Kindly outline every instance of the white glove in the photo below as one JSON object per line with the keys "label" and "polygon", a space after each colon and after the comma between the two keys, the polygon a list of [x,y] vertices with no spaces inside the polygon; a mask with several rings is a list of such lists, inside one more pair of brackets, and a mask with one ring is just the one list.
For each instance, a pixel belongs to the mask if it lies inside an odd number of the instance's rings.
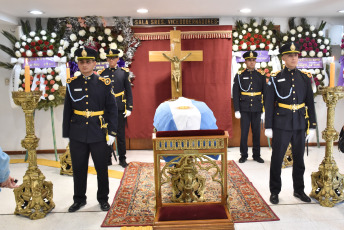
{"label": "white glove", "polygon": [[107,141],[107,145],[112,146],[115,140],[115,136],[109,135],[108,134],[109,140]]}
{"label": "white glove", "polygon": [[312,139],[315,135],[316,130],[314,129],[309,129],[309,133],[306,137],[306,142]]}
{"label": "white glove", "polygon": [[273,137],[273,133],[272,129],[265,129],[265,136],[269,138],[272,138]]}
{"label": "white glove", "polygon": [[261,115],[261,120],[264,124],[265,118],[265,113],[264,111]]}
{"label": "white glove", "polygon": [[236,111],[235,114],[235,118],[240,119],[241,117],[241,113],[238,111]]}
{"label": "white glove", "polygon": [[124,114],[124,118],[126,118],[130,116],[131,115],[131,111],[129,110],[125,110],[127,111],[122,114]]}

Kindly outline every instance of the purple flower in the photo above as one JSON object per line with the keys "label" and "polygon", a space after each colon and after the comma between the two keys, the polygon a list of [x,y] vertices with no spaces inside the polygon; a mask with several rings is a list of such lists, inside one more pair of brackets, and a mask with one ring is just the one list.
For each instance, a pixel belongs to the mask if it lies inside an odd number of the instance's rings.
{"label": "purple flower", "polygon": [[323,53],[327,53],[327,49],[323,49]]}
{"label": "purple flower", "polygon": [[310,38],[308,37],[306,37],[306,41],[309,42],[310,40]]}
{"label": "purple flower", "polygon": [[316,48],[315,51],[317,54],[319,52],[319,48]]}
{"label": "purple flower", "polygon": [[313,46],[314,47],[316,48],[318,45],[317,43],[314,43]]}
{"label": "purple flower", "polygon": [[307,43],[303,43],[303,46],[306,47],[307,47]]}
{"label": "purple flower", "polygon": [[314,43],[316,43],[314,38],[313,40],[312,38],[311,42]]}
{"label": "purple flower", "polygon": [[[300,38],[300,42],[303,43],[304,41],[304,39],[302,38]],[[343,38],[343,40],[344,40],[344,39]]]}
{"label": "purple flower", "polygon": [[311,47],[312,45],[311,41],[310,43],[309,41],[308,46]]}
{"label": "purple flower", "polygon": [[344,49],[344,42],[341,46],[341,49]]}

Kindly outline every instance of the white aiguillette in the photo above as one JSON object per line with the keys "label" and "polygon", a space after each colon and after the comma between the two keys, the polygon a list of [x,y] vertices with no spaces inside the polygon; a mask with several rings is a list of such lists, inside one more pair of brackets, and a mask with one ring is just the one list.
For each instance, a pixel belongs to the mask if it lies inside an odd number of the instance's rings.
{"label": "white aiguillette", "polygon": [[82,89],[81,88],[78,88],[74,89],[74,91],[82,91]]}
{"label": "white aiguillette", "polygon": [[285,78],[281,79],[278,79],[277,82],[281,82],[285,81]]}

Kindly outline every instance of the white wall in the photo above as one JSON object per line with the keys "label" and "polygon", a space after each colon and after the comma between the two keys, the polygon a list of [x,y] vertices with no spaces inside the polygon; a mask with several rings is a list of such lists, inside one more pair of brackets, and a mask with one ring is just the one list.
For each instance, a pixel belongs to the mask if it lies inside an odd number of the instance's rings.
{"label": "white wall", "polygon": [[[0,68],[0,125],[1,129],[0,136],[0,146],[5,151],[17,151],[24,150],[21,146],[20,142],[25,136],[25,125],[24,114],[21,108],[13,109],[10,104],[8,87],[5,83],[5,79],[9,78],[11,71]],[[51,121],[50,111],[41,110],[35,112],[35,124],[36,136],[40,138],[38,150],[49,149],[54,149],[53,143]],[[62,119],[63,105],[54,108],[55,127],[56,135],[56,143],[58,149],[64,149],[67,145],[67,140],[62,137]],[[317,111],[320,142],[323,142],[321,132],[326,128],[326,106],[320,95],[315,98],[316,104],[316,111]],[[336,112],[335,127],[337,131],[344,125],[344,119],[342,118],[344,113],[344,99],[341,99],[337,105]],[[284,32],[288,30],[288,18],[264,18],[269,21],[273,21],[275,25],[280,25],[280,29]],[[331,25],[344,25],[344,18],[323,18],[323,20],[327,22],[325,29],[326,34]],[[224,17],[220,18],[220,25],[234,25],[237,19],[249,21],[244,18]],[[332,51],[336,60],[336,74],[338,77],[340,67],[338,62],[340,54],[340,47],[338,46],[332,46]],[[0,31],[5,30],[13,33],[14,35],[17,27],[9,24],[0,24]],[[321,19],[317,18],[307,18],[309,23],[319,27]],[[0,61],[7,62],[10,60],[8,55],[1,51],[0,52]],[[0,33],[0,43],[7,46],[11,45],[7,39]],[[315,138],[310,142],[316,142]],[[297,24],[299,19],[295,19]]]}

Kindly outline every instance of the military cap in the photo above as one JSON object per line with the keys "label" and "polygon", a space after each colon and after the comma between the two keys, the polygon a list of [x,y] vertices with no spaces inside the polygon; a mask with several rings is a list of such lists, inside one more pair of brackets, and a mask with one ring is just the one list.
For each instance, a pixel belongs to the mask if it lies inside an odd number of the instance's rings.
{"label": "military cap", "polygon": [[247,59],[252,59],[250,58],[256,59],[258,55],[257,52],[253,51],[248,51],[243,54],[243,58],[246,60]]}
{"label": "military cap", "polygon": [[279,50],[280,54],[284,54],[291,53],[300,53],[300,48],[299,44],[292,42],[291,43],[287,43],[282,46]]}
{"label": "military cap", "polygon": [[118,55],[120,52],[118,50],[114,49],[109,49],[105,51],[106,53],[106,57],[118,57]]}
{"label": "military cap", "polygon": [[93,49],[86,47],[82,48],[77,49],[74,53],[74,56],[78,57],[78,60],[92,59],[95,60],[98,55],[97,51]]}

